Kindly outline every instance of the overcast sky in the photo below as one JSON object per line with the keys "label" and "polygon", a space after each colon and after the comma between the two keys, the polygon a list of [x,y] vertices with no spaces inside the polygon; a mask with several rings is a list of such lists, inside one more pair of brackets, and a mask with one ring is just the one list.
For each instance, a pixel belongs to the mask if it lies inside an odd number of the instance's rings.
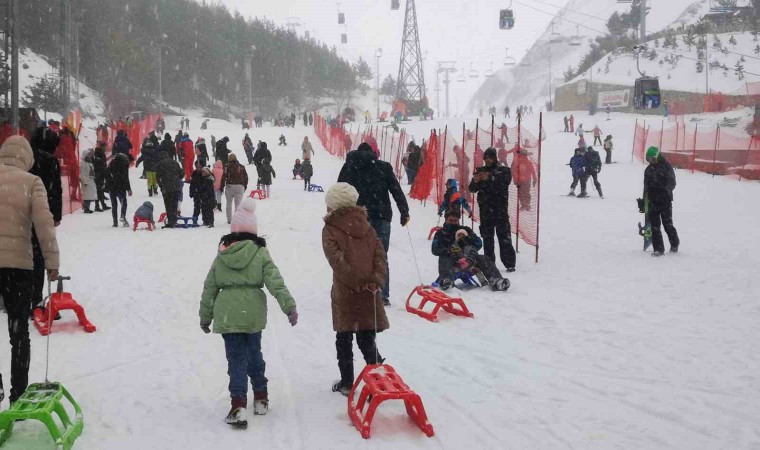
{"label": "overcast sky", "polygon": [[[552,17],[548,12],[555,13],[569,0],[516,0],[512,6],[516,19],[515,28],[510,31],[498,30],[499,10],[509,6],[510,0],[416,0],[416,4],[422,52],[427,54],[425,61],[425,75],[428,94],[432,107],[436,109],[435,79],[437,61],[456,61],[458,68],[465,70],[466,82],[451,82],[451,113],[463,109],[492,66],[495,71],[503,67],[507,49],[510,56],[519,59],[545,29]],[[296,29],[301,36],[307,29],[313,37],[331,46],[335,45],[342,56],[354,62],[361,56],[369,62],[375,72],[375,50],[382,47],[383,53],[380,62],[381,81],[388,73],[396,77],[398,72],[405,1],[401,0],[401,8],[396,11],[391,10],[391,0],[345,0],[341,2],[312,0],[215,0],[225,5],[232,11],[238,10],[246,17],[265,17],[279,24],[302,23]],[[338,9],[346,15],[346,25],[338,25]],[[348,36],[348,44],[340,44],[340,36],[345,31]],[[479,78],[470,78],[470,66],[479,74]],[[441,90],[441,105],[445,101]]]}

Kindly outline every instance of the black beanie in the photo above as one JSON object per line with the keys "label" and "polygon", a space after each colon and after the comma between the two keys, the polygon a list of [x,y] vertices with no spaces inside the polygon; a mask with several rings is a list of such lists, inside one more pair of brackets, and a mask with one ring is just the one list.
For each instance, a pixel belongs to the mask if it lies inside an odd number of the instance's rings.
{"label": "black beanie", "polygon": [[364,142],[363,143],[359,145],[358,150],[361,151],[366,151],[373,152],[373,150],[371,146],[368,143]]}
{"label": "black beanie", "polygon": [[485,150],[484,155],[483,154],[484,159],[489,157],[495,159],[497,158],[497,150],[492,147],[490,147]]}

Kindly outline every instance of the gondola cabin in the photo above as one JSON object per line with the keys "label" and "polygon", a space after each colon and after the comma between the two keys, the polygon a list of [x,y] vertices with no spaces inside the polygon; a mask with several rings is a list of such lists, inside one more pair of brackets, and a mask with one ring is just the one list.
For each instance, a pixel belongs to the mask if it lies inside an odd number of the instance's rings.
{"label": "gondola cabin", "polygon": [[391,0],[391,9],[394,10],[399,10],[400,8],[400,1],[398,0]]}
{"label": "gondola cabin", "polygon": [[341,42],[342,44],[346,44],[347,42],[347,35],[346,33],[342,33],[341,36]]}
{"label": "gondola cabin", "polygon": [[338,24],[345,24],[345,14],[341,12],[342,13],[338,13]]}
{"label": "gondola cabin", "polygon": [[504,9],[500,11],[499,27],[503,30],[509,30],[513,29],[515,20],[514,18],[514,14],[512,9]]}
{"label": "gondola cabin", "polygon": [[658,78],[652,77],[640,77],[635,81],[634,96],[634,105],[636,109],[652,109],[660,107],[661,99],[661,95]]}

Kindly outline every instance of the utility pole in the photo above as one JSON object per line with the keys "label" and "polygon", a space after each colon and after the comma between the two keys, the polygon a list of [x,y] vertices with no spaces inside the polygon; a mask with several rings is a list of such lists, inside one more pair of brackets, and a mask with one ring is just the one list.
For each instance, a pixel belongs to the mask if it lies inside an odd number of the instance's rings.
{"label": "utility pole", "polygon": [[446,110],[446,117],[450,117],[449,100],[449,86],[451,82],[450,78],[450,74],[458,71],[455,66],[456,62],[454,61],[438,61],[437,78],[439,73],[444,73],[445,96]]}
{"label": "utility pole", "polygon": [[19,4],[18,0],[12,0],[12,11],[11,15],[12,27],[12,45],[11,49],[12,55],[11,84],[11,125],[13,134],[19,134],[19,60],[19,47],[18,43],[20,35],[20,28],[19,23],[20,19]]}
{"label": "utility pole", "polygon": [[253,85],[252,76],[253,53],[256,49],[256,45],[251,45],[251,52],[249,55],[246,71],[247,76],[249,84],[249,114],[252,114],[252,83]]}
{"label": "utility pole", "polygon": [[640,43],[645,45],[646,39],[646,0],[640,0]]}
{"label": "utility pole", "polygon": [[377,105],[376,117],[379,121],[380,113],[379,101],[380,91],[380,73],[379,62],[383,52],[382,48],[378,48],[375,53],[376,59],[376,107]]}
{"label": "utility pole", "polygon": [[70,35],[69,31],[70,19],[69,0],[60,0],[60,31],[61,51],[59,64],[61,97],[63,104],[62,116],[64,121],[68,115],[70,107],[70,70],[69,66],[70,62],[70,58],[69,54],[70,48]]}
{"label": "utility pole", "polygon": [[80,110],[80,64],[79,41],[79,30],[80,24],[76,23],[73,29],[74,41],[74,46],[75,62],[74,66],[75,82],[75,100],[76,108]]}
{"label": "utility pole", "polygon": [[158,103],[159,117],[162,117],[162,106],[163,101],[162,94],[162,59],[163,49],[162,44],[159,44],[158,51],[158,93],[157,97],[158,99]]}

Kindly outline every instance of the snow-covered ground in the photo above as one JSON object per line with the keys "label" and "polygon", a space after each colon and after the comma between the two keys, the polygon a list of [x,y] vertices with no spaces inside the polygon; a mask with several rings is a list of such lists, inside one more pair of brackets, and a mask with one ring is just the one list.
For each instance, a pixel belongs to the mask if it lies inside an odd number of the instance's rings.
{"label": "snow-covered ground", "polygon": [[[229,407],[223,340],[217,335],[205,335],[198,327],[198,306],[203,282],[221,236],[229,230],[223,215],[217,212],[215,229],[137,231],[111,228],[110,213],[67,215],[59,229],[63,273],[74,278],[67,286],[99,329],[93,334],[82,333],[67,312],[51,338],[50,378],[64,383],[84,408],[85,428],[75,448],[110,449],[302,448],[307,449],[469,448],[476,449],[760,449],[760,359],[758,353],[760,241],[755,238],[760,219],[760,184],[679,171],[674,207],[675,222],[682,240],[681,253],[656,259],[641,251],[635,198],[640,195],[644,166],[631,162],[632,116],[614,115],[610,122],[578,114],[575,121],[590,129],[597,119],[604,132],[615,135],[615,164],[605,166],[600,176],[606,199],[565,197],[571,180],[567,165],[576,138],[561,131],[562,114],[549,114],[544,148],[540,263],[533,264],[534,249],[522,243],[509,292],[471,291],[461,294],[476,317],[467,319],[443,315],[440,323],[430,323],[403,310],[406,296],[419,281],[413,255],[417,256],[424,283],[436,278],[436,263],[425,237],[437,218],[433,207],[411,202],[411,224],[407,231],[394,219],[390,252],[392,305],[388,311],[391,328],[378,337],[380,353],[421,396],[436,434],[428,439],[408,419],[401,404],[386,401],[378,410],[371,440],[363,440],[347,418],[345,398],[329,391],[338,374],[329,304],[331,276],[320,243],[325,194],[303,192],[302,182],[291,180],[290,170],[304,135],[316,143],[314,182],[326,187],[335,181],[342,162],[322,151],[311,129],[253,129],[250,137],[270,142],[277,174],[271,199],[259,202],[259,227],[298,304],[300,320],[293,329],[273,303],[263,339],[271,404],[269,415],[250,417],[248,431],[232,431],[222,421]],[[199,117],[191,117],[191,137],[229,136],[233,150],[242,157],[240,126],[215,120],[201,133]],[[43,448],[47,432],[36,422],[19,423],[7,449]],[[45,368],[45,339],[32,329],[31,381],[42,381]],[[149,197],[139,170],[133,170],[129,215]],[[409,130],[419,137],[434,123],[412,123]],[[9,347],[0,346],[7,385]],[[275,145],[281,132],[289,139],[287,148]],[[187,215],[193,204],[186,195],[182,209]],[[177,127],[179,118],[169,117],[167,129]]]}

